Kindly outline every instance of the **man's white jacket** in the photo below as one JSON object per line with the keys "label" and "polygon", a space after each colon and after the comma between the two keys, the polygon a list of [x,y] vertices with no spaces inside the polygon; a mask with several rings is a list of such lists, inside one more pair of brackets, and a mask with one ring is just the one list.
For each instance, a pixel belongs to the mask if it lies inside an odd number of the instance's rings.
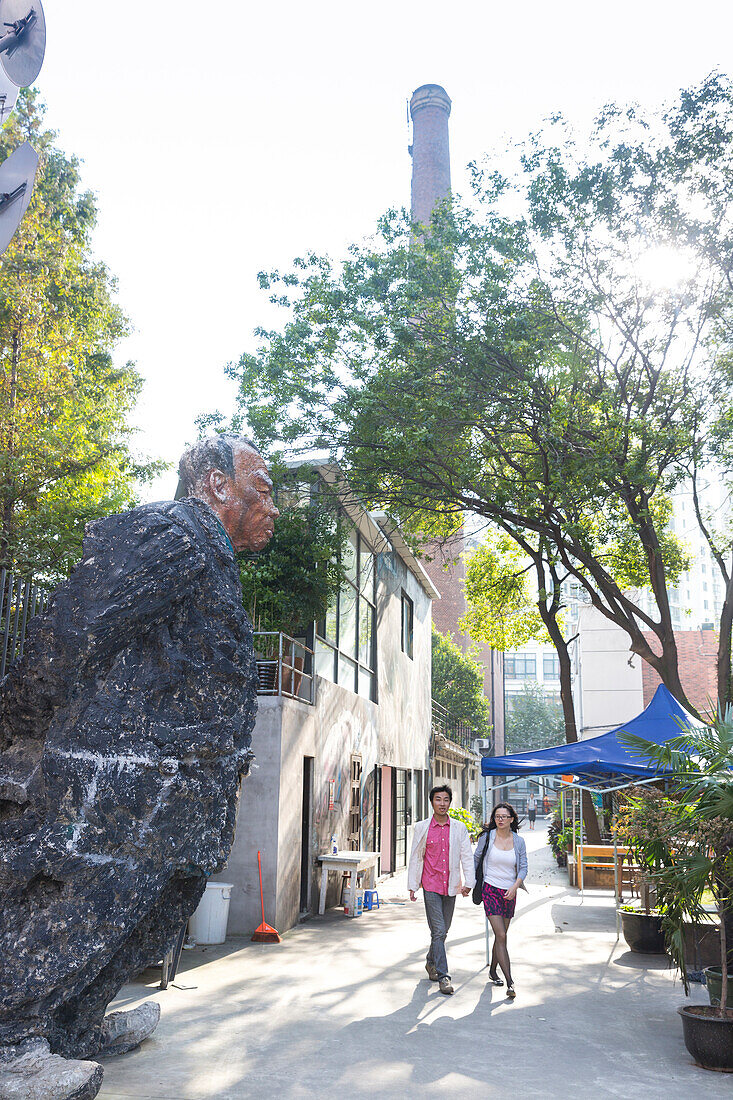
{"label": "man's white jacket", "polygon": [[[463,874],[463,884],[472,889],[475,882],[474,864],[470,838],[466,826],[461,822],[451,818],[450,823],[449,850],[449,873],[448,894],[455,897],[462,889],[461,870]],[[415,826],[409,863],[407,884],[408,890],[416,891],[420,888],[423,870],[428,830],[432,818],[432,814],[428,819],[418,822]]]}

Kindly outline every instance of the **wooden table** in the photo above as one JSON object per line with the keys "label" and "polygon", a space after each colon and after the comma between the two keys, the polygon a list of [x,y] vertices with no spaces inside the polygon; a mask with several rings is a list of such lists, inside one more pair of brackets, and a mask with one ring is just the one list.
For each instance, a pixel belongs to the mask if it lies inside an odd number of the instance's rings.
{"label": "wooden table", "polygon": [[321,884],[319,908],[319,916],[324,914],[329,871],[350,872],[350,886],[349,910],[352,915],[355,911],[357,873],[370,870],[371,887],[374,887],[376,879],[376,868],[380,853],[364,851],[351,851],[345,850],[334,853],[328,853],[318,857],[321,864]]}
{"label": "wooden table", "polygon": [[[608,868],[613,873],[614,845],[598,845],[584,844],[575,846],[575,856],[577,872],[577,884],[582,890],[583,886],[583,873],[584,865],[587,869],[596,868]],[[628,856],[629,852],[628,848],[620,845],[615,849],[617,861],[617,881],[620,895],[622,896],[622,867],[624,859]],[[578,858],[582,851],[582,859]]]}

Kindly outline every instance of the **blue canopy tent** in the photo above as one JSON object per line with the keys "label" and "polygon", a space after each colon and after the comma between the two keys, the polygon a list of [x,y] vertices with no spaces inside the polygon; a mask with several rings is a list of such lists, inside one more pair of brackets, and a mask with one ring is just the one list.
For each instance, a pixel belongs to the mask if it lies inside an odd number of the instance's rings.
{"label": "blue canopy tent", "polygon": [[[567,787],[599,794],[617,791],[625,787],[652,782],[665,774],[658,766],[632,749],[620,739],[621,734],[630,733],[658,744],[663,744],[682,734],[687,729],[703,725],[675,699],[664,685],[660,685],[645,710],[622,726],[594,738],[539,750],[496,757],[482,757],[482,776],[498,776],[511,780],[531,775],[552,775],[573,776],[564,781]],[[614,865],[615,895],[619,895],[616,839],[614,834]],[[579,860],[583,859],[583,822],[581,797],[580,802],[580,829]],[[573,799],[573,820],[575,820],[575,803]],[[488,960],[488,925],[487,921],[487,956]],[[619,932],[617,911],[617,938]]]}
{"label": "blue canopy tent", "polygon": [[660,745],[679,736],[689,727],[702,725],[671,694],[664,685],[660,685],[650,703],[643,712],[617,729],[593,738],[549,748],[499,757],[482,757],[481,775],[517,778],[529,775],[571,775],[575,777],[574,786],[597,793],[615,790],[631,784],[653,780],[660,775],[658,766],[638,754],[620,739],[620,735],[630,733]]}

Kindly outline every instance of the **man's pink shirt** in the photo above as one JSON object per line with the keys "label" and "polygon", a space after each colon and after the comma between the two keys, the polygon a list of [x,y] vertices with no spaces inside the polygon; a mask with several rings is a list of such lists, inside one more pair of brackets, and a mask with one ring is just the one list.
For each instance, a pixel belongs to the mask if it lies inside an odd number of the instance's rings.
{"label": "man's pink shirt", "polygon": [[423,889],[443,895],[448,895],[449,875],[450,820],[443,825],[438,824],[433,816],[428,829],[421,884]]}

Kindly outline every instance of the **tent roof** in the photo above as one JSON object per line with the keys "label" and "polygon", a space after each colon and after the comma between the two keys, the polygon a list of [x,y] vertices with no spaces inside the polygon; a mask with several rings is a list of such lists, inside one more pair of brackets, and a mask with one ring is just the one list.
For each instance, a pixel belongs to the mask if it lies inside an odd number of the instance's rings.
{"label": "tent roof", "polygon": [[650,761],[638,755],[618,738],[621,733],[630,733],[660,745],[680,735],[686,727],[701,724],[681,706],[664,685],[660,685],[651,701],[643,712],[617,729],[590,739],[540,750],[495,757],[482,757],[482,775],[514,776],[563,774],[575,776],[581,785],[593,785],[598,788],[615,784],[626,779],[649,779],[660,773],[658,767]]}

